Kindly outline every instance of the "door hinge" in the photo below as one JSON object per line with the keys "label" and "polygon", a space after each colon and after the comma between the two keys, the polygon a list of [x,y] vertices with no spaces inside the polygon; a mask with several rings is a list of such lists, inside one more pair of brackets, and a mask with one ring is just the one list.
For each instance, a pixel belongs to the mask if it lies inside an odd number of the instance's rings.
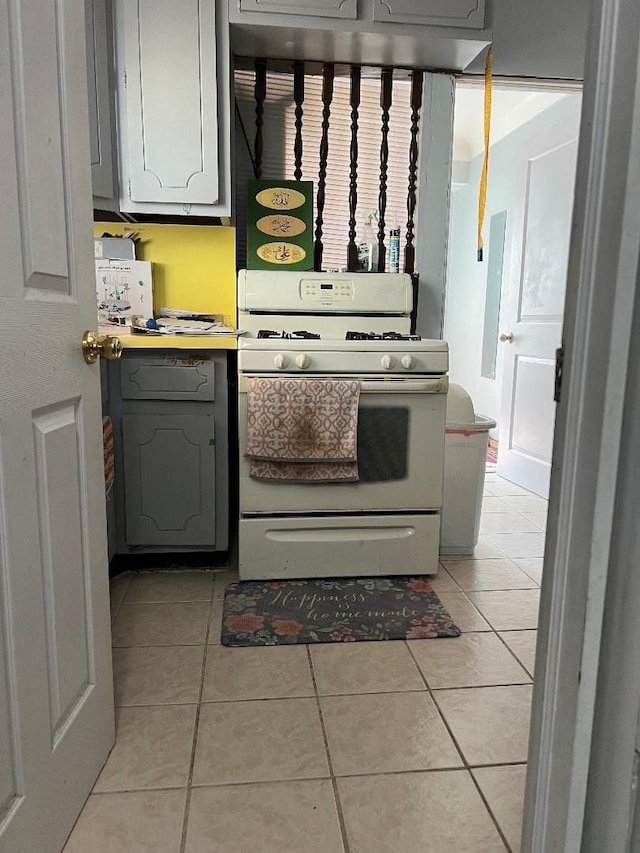
{"label": "door hinge", "polygon": [[560,347],[556,351],[555,377],[554,390],[554,400],[556,403],[560,402],[562,386],[564,354],[564,348]]}
{"label": "door hinge", "polygon": [[129,179],[128,182],[128,196],[130,200],[132,197],[131,181]]}
{"label": "door hinge", "polygon": [[123,86],[126,91],[127,88],[127,74],[126,70],[124,71],[123,72]]}

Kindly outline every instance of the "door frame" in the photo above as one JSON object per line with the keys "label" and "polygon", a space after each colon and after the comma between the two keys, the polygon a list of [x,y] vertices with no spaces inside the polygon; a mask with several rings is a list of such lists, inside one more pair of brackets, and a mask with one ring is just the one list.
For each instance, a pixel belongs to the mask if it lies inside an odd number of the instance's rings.
{"label": "door frame", "polygon": [[[632,804],[589,814],[586,803],[593,803],[594,782],[604,787],[618,772],[607,745],[619,743],[633,754],[638,716],[629,715],[614,728],[606,713],[605,688],[615,668],[624,673],[628,660],[607,658],[602,641],[606,621],[615,611],[614,592],[628,573],[629,557],[621,560],[616,545],[616,525],[637,518],[637,500],[630,495],[618,465],[632,450],[633,431],[623,431],[625,409],[637,395],[626,390],[640,327],[634,308],[640,293],[638,278],[638,249],[640,241],[640,206],[636,202],[640,180],[637,163],[640,149],[639,49],[640,29],[635,0],[602,0],[590,3],[590,22],[563,338],[565,361],[562,394],[557,412],[533,702],[522,848],[523,853],[546,853],[551,850],[575,853],[592,848],[594,833],[610,839],[630,825]],[[627,657],[636,651],[627,644]],[[624,619],[618,629],[624,634]]]}

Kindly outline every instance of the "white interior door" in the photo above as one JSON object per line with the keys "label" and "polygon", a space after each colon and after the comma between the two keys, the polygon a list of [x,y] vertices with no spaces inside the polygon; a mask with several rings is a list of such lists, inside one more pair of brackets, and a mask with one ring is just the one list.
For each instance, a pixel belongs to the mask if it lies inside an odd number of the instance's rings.
{"label": "white interior door", "polygon": [[522,203],[520,210],[514,210],[510,274],[507,285],[507,300],[501,319],[501,344],[504,348],[503,375],[497,473],[502,476],[544,497],[548,497],[555,414],[554,394],[555,354],[561,340],[576,165],[579,118],[577,114],[574,120],[564,120],[532,141],[521,153]]}
{"label": "white interior door", "polygon": [[0,633],[0,852],[5,853],[59,853],[112,745],[114,735],[99,366],[84,363],[80,345],[84,330],[97,326],[91,228],[91,196],[83,0],[0,0],[0,259]]}

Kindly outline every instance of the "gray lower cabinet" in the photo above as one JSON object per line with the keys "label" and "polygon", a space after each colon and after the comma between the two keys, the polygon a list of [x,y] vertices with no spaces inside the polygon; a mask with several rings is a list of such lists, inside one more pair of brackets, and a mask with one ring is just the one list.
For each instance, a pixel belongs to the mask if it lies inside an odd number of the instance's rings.
{"label": "gray lower cabinet", "polygon": [[216,547],[215,518],[216,512],[215,489],[215,419],[213,414],[129,414],[122,417],[125,488],[125,521],[126,541],[129,546],[155,546],[166,545],[188,547],[194,545]]}
{"label": "gray lower cabinet", "polygon": [[229,542],[229,454],[227,352],[178,350],[148,351],[125,350],[121,360],[110,364],[110,406],[114,429],[116,469],[115,494],[118,553],[180,551],[227,550]]}

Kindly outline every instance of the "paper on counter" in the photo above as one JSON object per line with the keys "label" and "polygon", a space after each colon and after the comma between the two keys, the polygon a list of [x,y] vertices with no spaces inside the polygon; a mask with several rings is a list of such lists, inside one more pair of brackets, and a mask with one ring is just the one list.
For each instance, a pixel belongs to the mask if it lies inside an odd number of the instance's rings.
{"label": "paper on counter", "polygon": [[159,310],[156,321],[158,328],[166,334],[234,336],[240,334],[236,329],[224,323],[224,318],[222,314],[209,314],[165,307]]}

